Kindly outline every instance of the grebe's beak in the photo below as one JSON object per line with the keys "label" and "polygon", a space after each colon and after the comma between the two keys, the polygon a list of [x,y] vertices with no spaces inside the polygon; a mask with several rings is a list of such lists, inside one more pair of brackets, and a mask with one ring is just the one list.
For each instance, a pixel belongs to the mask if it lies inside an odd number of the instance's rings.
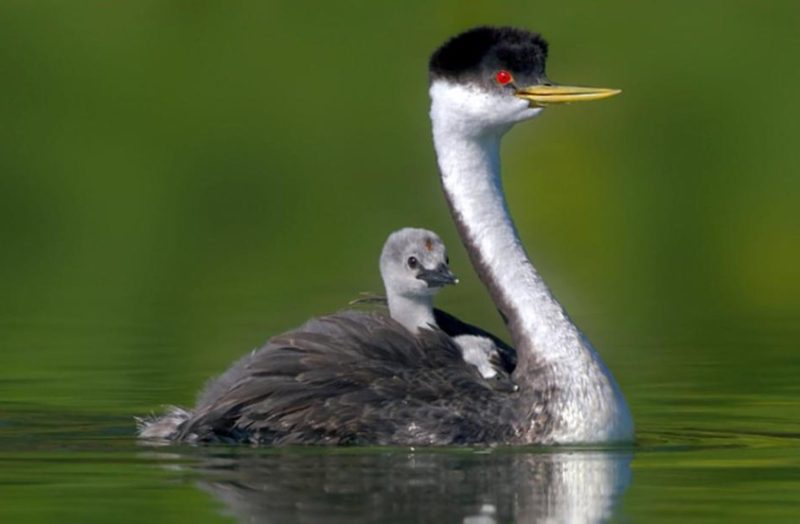
{"label": "grebe's beak", "polygon": [[578,102],[598,100],[611,97],[621,93],[620,89],[553,85],[534,85],[526,87],[518,88],[515,93],[516,96],[530,101],[531,107],[543,107],[551,105]]}
{"label": "grebe's beak", "polygon": [[441,287],[447,285],[453,285],[458,283],[458,278],[454,275],[446,264],[442,263],[433,269],[428,269],[422,268],[415,277],[422,280],[431,288]]}

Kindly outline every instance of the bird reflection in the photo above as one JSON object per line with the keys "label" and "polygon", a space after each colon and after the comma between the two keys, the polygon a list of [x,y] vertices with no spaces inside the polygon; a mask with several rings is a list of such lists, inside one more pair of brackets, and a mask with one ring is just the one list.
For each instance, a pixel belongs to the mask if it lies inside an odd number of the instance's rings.
{"label": "bird reflection", "polygon": [[197,485],[225,505],[224,513],[247,523],[460,522],[467,524],[491,524],[503,522],[564,522],[585,523],[604,522],[614,514],[615,505],[629,483],[631,453],[624,451],[602,452],[598,451],[524,452],[517,450],[494,450],[490,452],[455,451],[359,450],[243,450],[230,455],[205,456],[191,467],[194,477],[201,475]]}

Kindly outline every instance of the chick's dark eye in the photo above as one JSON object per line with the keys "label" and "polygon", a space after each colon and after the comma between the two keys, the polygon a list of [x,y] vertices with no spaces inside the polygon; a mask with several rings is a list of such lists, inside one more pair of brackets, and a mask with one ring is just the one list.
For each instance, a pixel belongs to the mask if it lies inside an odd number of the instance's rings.
{"label": "chick's dark eye", "polygon": [[408,258],[407,262],[408,266],[412,269],[416,268],[418,264],[418,261],[416,257],[412,256]]}
{"label": "chick's dark eye", "polygon": [[450,262],[449,256],[445,256],[445,262],[448,266]]}

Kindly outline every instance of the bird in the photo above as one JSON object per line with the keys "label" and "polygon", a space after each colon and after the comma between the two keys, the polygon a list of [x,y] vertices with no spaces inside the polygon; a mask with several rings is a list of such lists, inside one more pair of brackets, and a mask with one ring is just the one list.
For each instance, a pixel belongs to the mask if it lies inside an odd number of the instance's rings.
{"label": "bird", "polygon": [[[490,388],[465,360],[445,328],[413,334],[396,321],[373,312],[344,311],[312,319],[301,326],[273,338],[239,360],[202,390],[193,409],[174,408],[163,417],[140,421],[139,436],[184,442],[242,442],[254,445],[372,445],[429,446],[554,445],[624,443],[634,440],[633,420],[626,399],[609,369],[551,292],[528,257],[508,209],[500,176],[500,147],[503,136],[517,124],[537,116],[548,106],[609,98],[621,92],[617,89],[564,86],[549,81],[545,69],[548,45],[542,36],[523,28],[479,26],[453,36],[434,51],[428,63],[431,129],[441,185],[457,230],[475,270],[505,322],[517,356],[512,378],[519,388],[515,393]],[[466,325],[451,316],[451,327]]]}
{"label": "bird", "polygon": [[[386,303],[391,317],[412,333],[417,334],[423,329],[440,329],[436,319],[443,317],[443,312],[433,308],[433,298],[444,286],[457,284],[458,280],[449,268],[449,259],[444,243],[438,235],[430,230],[407,227],[394,232],[388,236],[381,253],[379,266],[386,293]],[[462,334],[457,330],[453,330],[453,340],[459,348],[465,361],[474,366],[481,376],[490,381],[495,388],[514,391],[517,387],[509,377],[516,362],[509,356],[514,350],[497,342],[492,337],[476,333]]]}
{"label": "bird", "polygon": [[407,227],[391,233],[386,240],[381,251],[379,266],[386,293],[386,300],[390,316],[410,332],[416,334],[421,330],[436,325],[432,304],[433,298],[443,286],[457,284],[458,280],[449,267],[449,259],[444,243],[435,232],[423,229]]}

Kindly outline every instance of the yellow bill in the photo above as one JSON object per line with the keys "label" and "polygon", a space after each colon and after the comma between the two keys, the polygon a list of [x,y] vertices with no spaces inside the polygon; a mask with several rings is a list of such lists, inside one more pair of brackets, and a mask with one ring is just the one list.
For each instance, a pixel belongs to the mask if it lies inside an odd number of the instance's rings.
{"label": "yellow bill", "polygon": [[530,101],[532,106],[544,106],[577,102],[599,100],[620,94],[622,90],[616,89],[587,87],[552,85],[536,85],[520,88],[515,93],[516,96]]}

